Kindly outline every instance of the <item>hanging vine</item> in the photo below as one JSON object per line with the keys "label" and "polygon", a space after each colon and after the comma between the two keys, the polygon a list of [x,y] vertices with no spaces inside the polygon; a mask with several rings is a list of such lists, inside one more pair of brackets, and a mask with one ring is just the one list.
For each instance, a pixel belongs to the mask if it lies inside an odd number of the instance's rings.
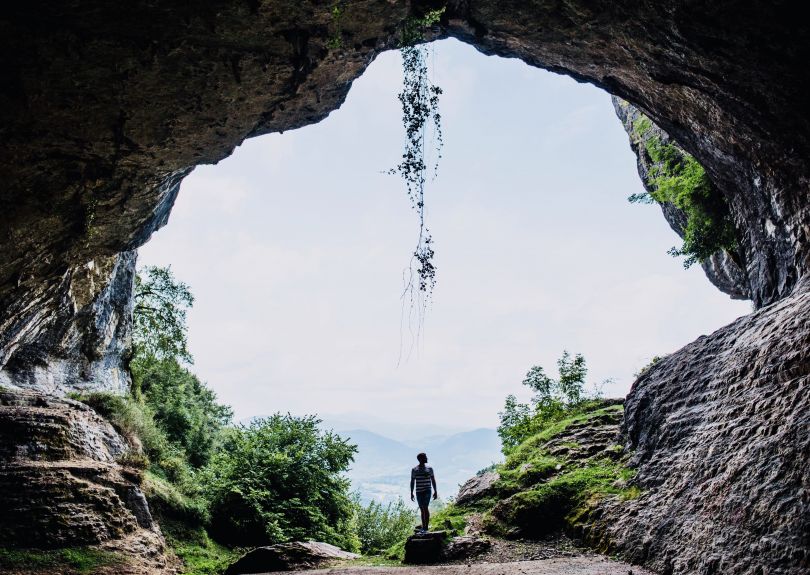
{"label": "hanging vine", "polygon": [[436,268],[434,264],[434,243],[425,218],[425,190],[430,164],[427,156],[432,147],[436,149],[432,164],[433,178],[437,175],[442,145],[441,116],[439,110],[439,98],[443,90],[433,83],[429,74],[428,58],[431,50],[424,42],[424,30],[439,22],[444,9],[428,12],[421,18],[409,18],[403,26],[400,51],[402,56],[403,76],[403,87],[398,96],[402,109],[402,117],[406,138],[402,161],[387,173],[399,174],[404,181],[412,207],[418,214],[419,231],[416,246],[403,277],[404,284],[403,301],[409,304],[411,312],[416,311],[421,322],[436,283]]}

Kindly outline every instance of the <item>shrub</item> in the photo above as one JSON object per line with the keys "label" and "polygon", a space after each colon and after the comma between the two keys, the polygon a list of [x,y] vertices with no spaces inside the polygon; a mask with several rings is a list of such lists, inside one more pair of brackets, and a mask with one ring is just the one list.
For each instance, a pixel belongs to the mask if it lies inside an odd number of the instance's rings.
{"label": "shrub", "polygon": [[245,545],[266,545],[285,541],[313,539],[330,543],[352,550],[358,548],[358,541],[351,528],[354,510],[349,493],[349,480],[342,475],[348,469],[357,448],[333,433],[319,430],[320,420],[310,416],[301,418],[277,414],[231,430],[222,449],[214,455],[203,476],[203,490],[211,505],[211,534],[221,542]]}
{"label": "shrub", "polygon": [[631,202],[649,203],[653,201],[660,203],[669,203],[680,209],[687,218],[683,231],[683,245],[679,248],[674,247],[668,252],[674,256],[686,256],[684,266],[689,267],[695,263],[703,261],[718,251],[726,251],[737,261],[737,235],[728,205],[723,195],[712,183],[704,169],[695,158],[673,143],[663,143],[661,138],[651,133],[652,123],[648,117],[642,115],[633,123],[633,133],[636,140],[643,143],[643,148],[653,164],[650,170],[650,185],[652,189],[649,193],[635,194],[629,198]]}
{"label": "shrub", "polygon": [[417,520],[415,511],[407,506],[403,500],[399,499],[395,502],[389,502],[386,506],[374,500],[363,507],[355,497],[356,509],[356,529],[361,551],[365,554],[378,554],[389,548],[399,541],[410,535]]}
{"label": "shrub", "polygon": [[[568,351],[564,351],[557,362],[558,374],[556,379],[549,377],[541,366],[533,366],[527,373],[522,383],[534,392],[530,405],[517,402],[515,395],[509,395],[506,400],[504,410],[499,413],[500,422],[498,433],[501,439],[503,452],[507,455],[526,439],[546,424],[566,417],[575,412],[588,401],[584,390],[587,367],[585,359],[580,353],[572,357]],[[599,395],[598,391],[593,394],[594,398]]]}
{"label": "shrub", "polygon": [[152,463],[159,461],[167,452],[169,448],[169,442],[164,432],[159,428],[155,422],[153,413],[150,407],[130,397],[118,395],[107,392],[94,392],[87,394],[72,394],[72,398],[85,403],[110,422],[115,429],[121,434],[136,451],[142,449]]}

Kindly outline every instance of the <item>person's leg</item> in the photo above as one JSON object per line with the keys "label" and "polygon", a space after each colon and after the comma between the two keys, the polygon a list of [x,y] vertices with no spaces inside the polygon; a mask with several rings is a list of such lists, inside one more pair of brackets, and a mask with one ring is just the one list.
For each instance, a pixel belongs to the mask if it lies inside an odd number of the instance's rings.
{"label": "person's leg", "polygon": [[421,520],[423,530],[427,531],[427,526],[428,522],[426,517],[428,512],[427,508],[423,506],[420,506],[420,510]]}
{"label": "person's leg", "polygon": [[424,517],[423,522],[425,531],[429,531],[429,524],[430,518],[429,505],[426,505],[424,509]]}

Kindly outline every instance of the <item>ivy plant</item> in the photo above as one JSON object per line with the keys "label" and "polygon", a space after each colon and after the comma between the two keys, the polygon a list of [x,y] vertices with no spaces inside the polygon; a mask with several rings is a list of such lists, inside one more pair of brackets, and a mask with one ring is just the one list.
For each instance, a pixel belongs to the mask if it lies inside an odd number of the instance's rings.
{"label": "ivy plant", "polygon": [[[441,156],[442,140],[441,117],[439,110],[439,98],[443,90],[432,82],[429,72],[429,48],[424,42],[424,31],[439,22],[444,9],[427,12],[423,17],[407,19],[402,29],[400,49],[403,69],[403,87],[398,96],[402,111],[402,119],[406,135],[402,161],[387,173],[399,175],[404,181],[410,202],[418,217],[419,229],[416,246],[404,276],[405,282],[403,297],[422,312],[436,284],[436,275],[434,243],[425,219],[425,189],[431,166],[435,178]],[[432,145],[435,149],[433,165],[429,165],[427,155]]]}

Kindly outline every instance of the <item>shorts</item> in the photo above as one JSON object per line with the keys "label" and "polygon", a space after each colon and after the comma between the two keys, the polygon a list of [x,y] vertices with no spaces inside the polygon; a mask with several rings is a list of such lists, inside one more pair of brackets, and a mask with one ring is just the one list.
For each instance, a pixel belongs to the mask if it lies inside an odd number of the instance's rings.
{"label": "shorts", "polygon": [[421,492],[417,491],[415,495],[419,508],[428,508],[431,498],[431,491],[427,491]]}

